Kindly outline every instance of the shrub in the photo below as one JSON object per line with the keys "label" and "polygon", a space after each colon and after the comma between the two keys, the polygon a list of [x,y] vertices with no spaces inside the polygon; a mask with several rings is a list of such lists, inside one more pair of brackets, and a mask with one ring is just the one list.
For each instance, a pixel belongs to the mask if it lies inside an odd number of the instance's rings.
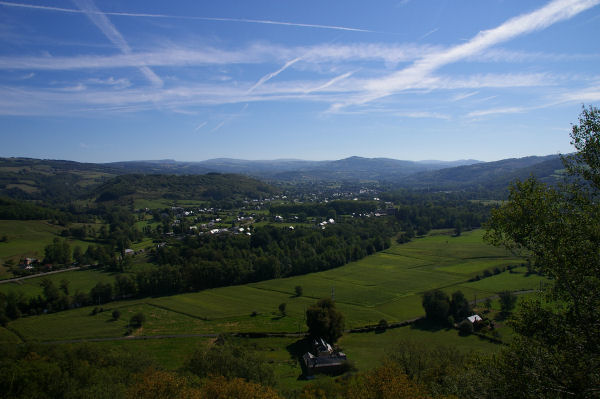
{"label": "shrub", "polygon": [[119,310],[115,309],[112,313],[112,316],[114,320],[118,320],[120,318],[121,314]]}
{"label": "shrub", "polygon": [[499,297],[501,308],[502,313],[506,315],[507,314],[511,312],[515,307],[516,306],[517,298],[512,292],[508,291],[504,291],[499,293]]}
{"label": "shrub", "polygon": [[378,324],[377,328],[380,330],[386,330],[389,326],[389,325],[386,319],[381,319]]}
{"label": "shrub", "polygon": [[145,321],[146,320],[144,314],[140,312],[134,315],[130,318],[130,325],[137,328],[141,327]]}
{"label": "shrub", "polygon": [[474,328],[472,323],[467,319],[466,319],[461,322],[460,322],[458,326],[460,336],[461,335],[469,335],[473,333],[474,332]]}
{"label": "shrub", "polygon": [[429,292],[424,293],[422,301],[422,305],[426,313],[427,319],[434,321],[442,322],[443,323],[447,321],[447,317],[449,313],[450,307],[450,300],[447,294],[442,291],[438,290],[428,291]]}

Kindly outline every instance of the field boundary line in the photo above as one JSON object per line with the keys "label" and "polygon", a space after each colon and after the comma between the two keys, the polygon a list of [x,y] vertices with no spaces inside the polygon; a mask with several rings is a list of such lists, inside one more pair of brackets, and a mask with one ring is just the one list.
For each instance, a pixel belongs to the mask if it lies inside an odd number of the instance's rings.
{"label": "field boundary line", "polygon": [[190,313],[180,311],[169,308],[165,306],[156,304],[149,302],[142,302],[148,306],[152,306],[161,309],[184,315],[193,318],[198,319],[204,321],[210,321],[210,319],[208,318],[190,314]]}
{"label": "field boundary line", "polygon": [[0,280],[0,284],[8,283],[13,282],[17,282],[28,279],[32,278],[43,277],[43,276],[55,274],[63,272],[79,270],[83,268],[85,268],[85,266],[75,266],[77,267],[72,267],[70,268],[57,270],[49,272],[41,273],[36,274],[27,276],[13,278]]}

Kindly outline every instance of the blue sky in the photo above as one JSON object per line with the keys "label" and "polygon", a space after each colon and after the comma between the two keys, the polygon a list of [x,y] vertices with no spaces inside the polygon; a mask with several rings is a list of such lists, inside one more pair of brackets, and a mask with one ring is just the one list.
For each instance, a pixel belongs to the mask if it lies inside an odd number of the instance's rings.
{"label": "blue sky", "polygon": [[494,159],[571,152],[568,133],[583,105],[600,104],[600,0],[515,1],[503,0],[287,1],[59,1],[0,1],[0,155],[98,162],[150,159],[196,161],[219,157],[250,159],[298,158],[316,160],[345,158],[352,155],[413,160]]}

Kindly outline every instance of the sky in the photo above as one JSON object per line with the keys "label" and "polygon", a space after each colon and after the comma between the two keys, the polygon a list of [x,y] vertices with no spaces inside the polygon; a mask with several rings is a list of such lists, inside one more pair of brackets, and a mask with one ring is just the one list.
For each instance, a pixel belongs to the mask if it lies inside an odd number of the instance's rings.
{"label": "sky", "polygon": [[331,160],[354,156],[417,160],[498,159],[572,152],[569,133],[583,107],[600,105],[600,0],[517,1],[506,0],[282,1],[183,1],[130,0],[16,1],[0,1],[0,156],[100,162],[167,159],[198,161],[214,158]]}

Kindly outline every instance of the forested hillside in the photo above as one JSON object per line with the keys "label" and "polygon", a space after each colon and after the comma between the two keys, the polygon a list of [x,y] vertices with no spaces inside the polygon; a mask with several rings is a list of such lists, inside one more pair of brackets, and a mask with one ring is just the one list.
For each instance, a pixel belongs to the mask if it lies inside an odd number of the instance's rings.
{"label": "forested hillside", "polygon": [[455,189],[472,189],[481,187],[491,191],[506,191],[508,184],[516,179],[525,179],[532,175],[544,182],[555,183],[560,179],[560,171],[564,168],[559,155],[551,155],[543,157],[531,156],[531,157],[508,159],[492,162],[473,164],[425,172],[417,173],[398,181],[399,186],[410,188]]}
{"label": "forested hillside", "polygon": [[97,188],[92,195],[97,197],[97,201],[101,202],[122,199],[126,197],[148,198],[185,199],[210,200],[235,199],[239,197],[260,198],[272,194],[275,190],[268,185],[250,177],[239,175],[210,173],[205,175],[149,175],[135,174],[118,176]]}

